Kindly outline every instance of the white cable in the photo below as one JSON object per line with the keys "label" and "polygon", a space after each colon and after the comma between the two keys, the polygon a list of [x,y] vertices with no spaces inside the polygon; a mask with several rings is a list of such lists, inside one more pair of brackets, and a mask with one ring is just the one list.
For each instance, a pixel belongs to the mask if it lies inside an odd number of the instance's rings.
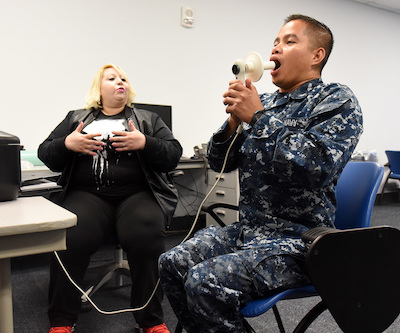
{"label": "white cable", "polygon": [[[228,157],[232,147],[238,136],[241,132],[241,130],[239,131],[237,130],[234,138],[229,146],[223,162],[222,168],[214,184],[201,203],[199,207],[194,221],[191,228],[184,239],[182,240],[180,244],[181,244],[187,240],[194,229],[196,225],[202,208],[204,204],[215,188],[220,180],[225,170],[226,165]],[[239,125],[242,126],[242,124]]]}
{"label": "white cable", "polygon": [[143,310],[150,302],[156,291],[158,287],[160,280],[159,278],[154,289],[148,301],[141,307],[130,309],[126,309],[111,311],[106,311],[102,310],[99,308],[97,306],[91,299],[84,290],[81,289],[78,284],[74,281],[73,280],[67,271],[60,258],[58,254],[55,250],[54,253],[61,267],[69,280],[86,298],[93,306],[97,311],[103,314],[108,315],[118,314],[127,312],[131,312]]}
{"label": "white cable", "polygon": [[[68,279],[80,292],[91,304],[99,313],[106,315],[111,315],[129,312],[134,312],[142,310],[149,304],[153,297],[160,283],[160,279],[159,278],[154,289],[150,297],[146,303],[142,306],[137,308],[132,308],[110,311],[105,311],[100,309],[92,300],[89,296],[72,278],[66,269],[61,260],[57,252],[54,251],[55,256]],[[180,243],[181,244],[187,240],[190,236],[194,229],[197,223],[202,207],[217,185],[223,174],[225,170],[226,165],[229,154],[233,145],[241,131],[237,130],[234,138],[229,146],[223,162],[222,168],[214,184],[201,203],[199,207],[193,223],[189,231],[185,237]]]}

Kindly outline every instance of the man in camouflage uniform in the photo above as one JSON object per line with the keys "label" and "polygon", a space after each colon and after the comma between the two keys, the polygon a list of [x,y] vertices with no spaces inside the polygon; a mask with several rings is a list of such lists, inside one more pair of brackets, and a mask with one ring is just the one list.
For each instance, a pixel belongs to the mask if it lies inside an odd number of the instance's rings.
{"label": "man in camouflage uniform", "polygon": [[221,171],[224,158],[241,122],[244,127],[234,142],[227,161],[226,172],[239,168],[240,182],[239,221],[223,228],[213,226],[200,231],[191,239],[160,256],[160,277],[163,288],[180,322],[188,332],[245,332],[239,312],[250,300],[281,290],[306,284],[308,280],[304,273],[305,246],[301,239],[301,234],[308,229],[319,226],[334,226],[336,203],[334,187],[341,172],[350,158],[362,132],[362,114],[357,100],[349,88],[339,84],[325,84],[321,79],[321,72],[333,46],[333,38],[329,28],[314,19],[300,15],[293,15],[286,20],[275,41],[270,60],[276,62],[278,68],[271,71],[272,81],[280,88],[276,93],[259,95],[249,80],[243,85],[238,79],[231,82],[228,90],[224,95],[225,110],[231,116],[210,141],[208,151],[209,164],[213,170]]}

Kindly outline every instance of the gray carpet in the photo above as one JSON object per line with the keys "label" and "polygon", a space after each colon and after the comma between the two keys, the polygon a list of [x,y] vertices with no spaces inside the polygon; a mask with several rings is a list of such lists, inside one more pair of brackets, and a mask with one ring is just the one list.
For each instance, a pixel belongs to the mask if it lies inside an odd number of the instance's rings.
{"label": "gray carpet", "polygon": [[[13,303],[14,307],[14,325],[15,333],[47,333],[49,328],[46,311],[47,307],[48,270],[49,254],[18,258],[13,258],[12,263]],[[93,309],[81,314],[77,324],[77,333],[111,333],[115,332],[122,333],[135,333],[133,315],[128,313],[110,316],[101,314]],[[292,332],[298,322],[306,312],[318,302],[318,297],[308,299],[285,301],[279,302],[279,307],[287,332]],[[106,287],[95,295],[94,300],[102,310],[113,310],[129,307],[130,285],[120,288]],[[375,226],[382,225],[389,225],[400,229],[400,202],[387,197],[380,205],[375,205],[372,216],[371,225]],[[328,312],[326,312],[306,331],[316,333],[327,332],[332,333],[341,332]],[[272,333],[279,332],[271,311],[250,321],[257,332],[267,332]],[[176,319],[167,301],[164,300],[165,321],[169,329],[173,332],[176,324]],[[112,259],[113,249],[105,247],[93,257],[93,261],[104,262]],[[395,333],[400,332],[400,319],[398,318],[385,333]],[[179,242],[183,235],[170,235],[168,239],[168,247],[173,246]]]}

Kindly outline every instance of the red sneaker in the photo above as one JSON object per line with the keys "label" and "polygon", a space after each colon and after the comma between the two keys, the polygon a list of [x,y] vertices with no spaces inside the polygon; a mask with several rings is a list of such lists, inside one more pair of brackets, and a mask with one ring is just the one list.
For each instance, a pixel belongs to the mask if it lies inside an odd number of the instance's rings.
{"label": "red sneaker", "polygon": [[72,326],[64,326],[62,327],[51,327],[49,331],[49,333],[72,333],[73,331]]}
{"label": "red sneaker", "polygon": [[164,322],[163,324],[148,328],[143,328],[143,332],[146,333],[170,333],[170,332]]}

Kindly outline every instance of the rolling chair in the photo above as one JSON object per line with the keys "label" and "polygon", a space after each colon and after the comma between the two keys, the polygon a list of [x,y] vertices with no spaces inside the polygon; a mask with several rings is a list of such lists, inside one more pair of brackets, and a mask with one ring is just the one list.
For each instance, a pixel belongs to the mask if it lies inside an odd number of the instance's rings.
{"label": "rolling chair", "polygon": [[[124,257],[124,253],[123,250],[116,240],[112,243],[116,243],[114,251],[114,259],[112,262],[103,264],[91,264],[88,269],[88,273],[92,270],[102,270],[103,272],[97,280],[88,287],[85,291],[88,296],[91,297],[102,287],[109,282],[113,280],[115,287],[121,287],[124,285],[123,276],[130,278],[130,270],[128,262]],[[81,297],[83,308],[82,306],[83,312],[90,309],[87,298],[84,296]]]}
{"label": "rolling chair", "polygon": [[[373,162],[348,162],[336,186],[338,206],[335,225],[339,230],[328,228],[315,228],[305,233],[303,239],[309,247],[306,259],[306,266],[312,285],[286,290],[269,297],[252,301],[240,311],[244,318],[257,317],[272,308],[281,333],[285,331],[277,306],[278,300],[293,299],[320,295],[322,299],[300,322],[293,333],[303,333],[321,313],[328,309],[343,332],[381,332],[394,321],[400,310],[400,290],[391,287],[400,279],[400,231],[390,227],[369,228],[371,214],[379,186],[383,177],[383,166]],[[237,206],[216,203],[202,209],[208,213],[223,227],[224,224],[215,211],[220,207],[238,209]],[[246,332],[256,332],[245,319]],[[174,332],[183,332],[180,323]]]}
{"label": "rolling chair", "polygon": [[385,187],[389,179],[396,179],[400,181],[400,151],[394,151],[386,150],[385,152],[387,156],[388,160],[388,166],[389,164],[390,171],[385,181],[379,201],[381,202],[383,198],[384,192]]}

